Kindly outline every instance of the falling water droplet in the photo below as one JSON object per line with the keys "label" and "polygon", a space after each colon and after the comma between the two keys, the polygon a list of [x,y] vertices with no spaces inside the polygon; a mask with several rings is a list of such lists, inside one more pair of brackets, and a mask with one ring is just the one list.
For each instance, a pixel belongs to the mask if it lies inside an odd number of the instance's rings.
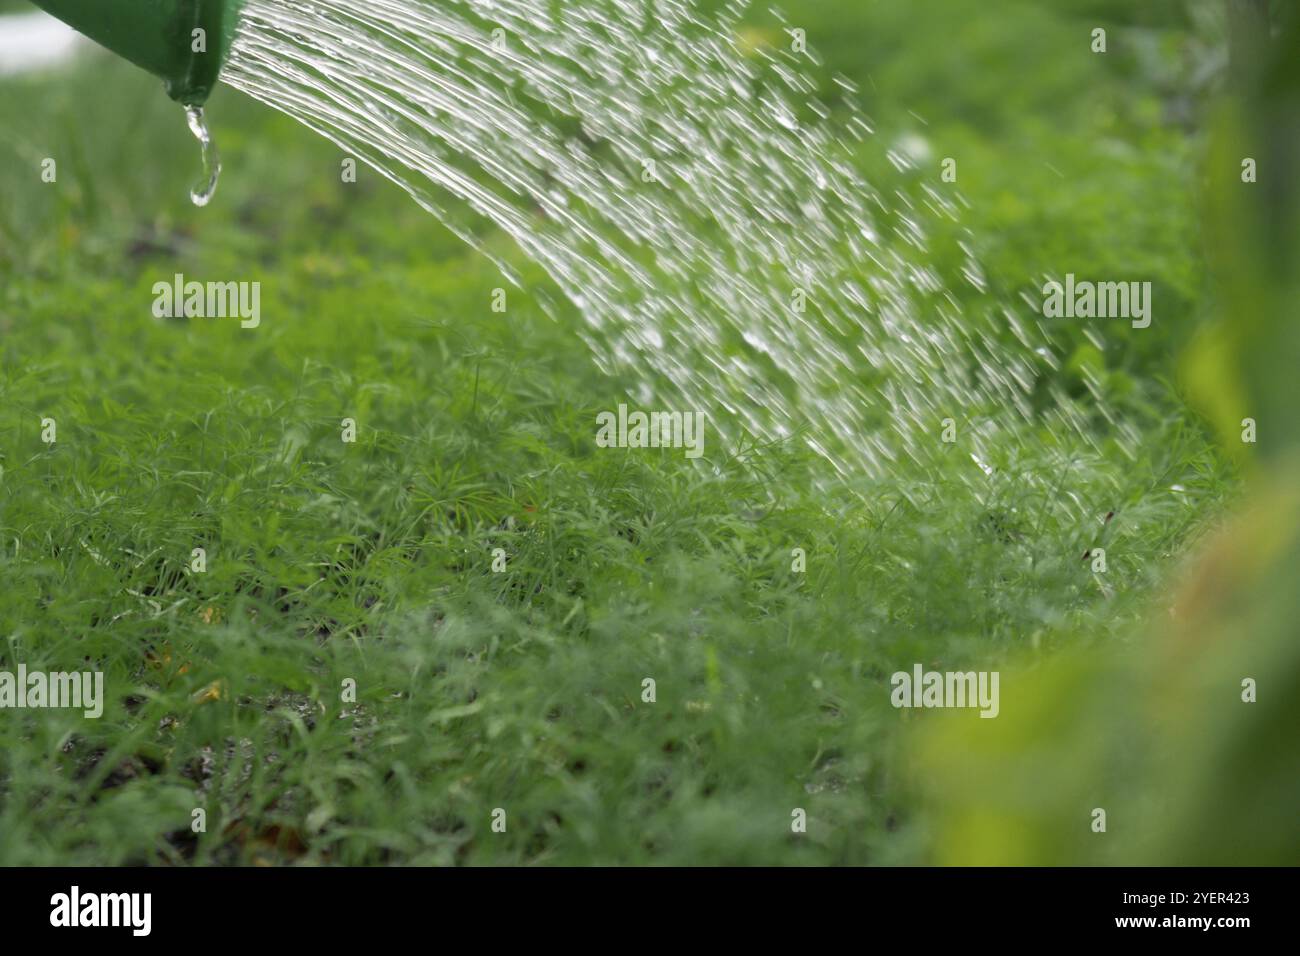
{"label": "falling water droplet", "polygon": [[204,180],[190,192],[190,197],[195,206],[203,207],[207,205],[215,193],[221,171],[220,159],[205,121],[203,108],[199,106],[185,106],[186,115],[189,128],[201,145]]}

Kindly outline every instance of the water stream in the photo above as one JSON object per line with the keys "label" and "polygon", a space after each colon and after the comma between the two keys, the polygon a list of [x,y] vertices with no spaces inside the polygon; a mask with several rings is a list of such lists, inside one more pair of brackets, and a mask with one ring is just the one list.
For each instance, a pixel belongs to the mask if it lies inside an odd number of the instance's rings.
{"label": "water stream", "polygon": [[[968,309],[929,265],[935,226],[960,235],[961,199],[934,174],[917,194],[878,188],[859,174],[855,152],[876,149],[908,175],[917,152],[882,141],[853,105],[856,90],[840,78],[843,102],[819,103],[807,72],[813,62],[783,35],[766,47],[740,38],[744,1],[706,18],[687,0],[436,0],[248,0],[223,80],[316,130],[384,175],[496,263],[507,282],[521,282],[507,256],[494,254],[482,237],[501,229],[551,277],[584,318],[583,338],[603,367],[644,383],[633,399],[662,408],[703,411],[727,433],[804,440],[843,476],[885,478],[905,458],[924,464],[954,449],[939,440],[945,418],[958,424],[969,482],[984,482],[999,464],[1032,459],[1043,482],[1096,448],[1086,413],[1063,395],[1035,396],[1036,383],[1056,366],[1036,317],[998,304]],[[982,292],[984,279],[968,243],[960,280]],[[1119,421],[1111,439],[1131,451],[1138,434]],[[465,207],[494,230],[465,226]]]}
{"label": "water stream", "polygon": [[208,205],[215,194],[222,168],[218,151],[207,126],[203,108],[198,106],[186,106],[185,110],[188,126],[200,144],[203,169],[203,178],[191,191],[190,198],[194,205],[201,207]]}

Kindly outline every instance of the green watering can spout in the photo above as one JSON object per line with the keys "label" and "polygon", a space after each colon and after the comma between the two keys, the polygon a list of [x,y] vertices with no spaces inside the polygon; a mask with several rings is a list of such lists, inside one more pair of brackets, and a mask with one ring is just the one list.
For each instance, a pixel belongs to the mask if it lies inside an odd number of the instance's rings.
{"label": "green watering can spout", "polygon": [[123,58],[162,78],[169,96],[187,106],[201,105],[210,95],[228,53],[238,18],[239,0],[33,0],[40,7]]}

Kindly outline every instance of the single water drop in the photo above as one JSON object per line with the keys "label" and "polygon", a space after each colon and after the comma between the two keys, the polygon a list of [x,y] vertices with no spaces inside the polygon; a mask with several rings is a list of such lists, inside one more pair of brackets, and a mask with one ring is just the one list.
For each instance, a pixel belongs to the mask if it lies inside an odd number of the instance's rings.
{"label": "single water drop", "polygon": [[190,197],[195,206],[203,207],[207,205],[215,193],[221,171],[221,165],[219,155],[205,121],[203,108],[199,106],[185,106],[188,127],[201,145],[204,179],[198,186],[191,190]]}

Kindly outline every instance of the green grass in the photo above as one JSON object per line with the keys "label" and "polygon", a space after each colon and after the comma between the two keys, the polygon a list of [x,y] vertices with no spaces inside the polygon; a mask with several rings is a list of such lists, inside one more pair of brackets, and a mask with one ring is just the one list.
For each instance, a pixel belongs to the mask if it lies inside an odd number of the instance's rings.
{"label": "green grass", "polygon": [[[574,311],[547,318],[530,292],[512,292],[506,315],[488,308],[497,272],[371,172],[343,187],[335,149],[285,120],[224,90],[209,107],[227,170],[213,206],[197,211],[185,199],[198,159],[179,112],[149,79],[107,58],[66,74],[0,84],[0,189],[0,668],[103,668],[111,699],[99,722],[58,711],[0,713],[0,863],[899,863],[930,859],[925,818],[899,762],[906,720],[888,705],[888,675],[903,663],[995,667],[1012,653],[1122,641],[1177,556],[1230,492],[1229,473],[1166,379],[1195,321],[1202,279],[1195,248],[1195,137],[1170,122],[1148,75],[1042,54],[1024,68],[1051,81],[1041,92],[1010,76],[945,109],[947,54],[989,60],[1037,36],[1073,37],[1072,12],[1008,2],[995,18],[1006,30],[963,38],[891,4],[818,3],[808,21],[812,41],[883,104],[915,104],[938,155],[957,154],[993,301],[1011,301],[1047,269],[1154,276],[1176,305],[1151,336],[1099,357],[1115,383],[1116,404],[1144,434],[1143,454],[1116,478],[1071,476],[1080,499],[1062,508],[1036,461],[1006,461],[988,488],[972,492],[959,448],[939,470],[902,467],[889,481],[816,492],[825,465],[794,443],[709,448],[704,468],[674,453],[596,450],[593,419],[637,387],[596,370],[577,338]],[[246,332],[234,320],[154,321],[150,286],[174,274],[261,280],[263,326]],[[1082,518],[1116,510],[1106,594],[1078,554],[1095,542]],[[1159,42],[1197,42],[1172,3]],[[864,151],[862,165],[878,182],[890,175],[877,153]],[[58,183],[39,182],[44,156],[59,158]],[[790,834],[792,808],[808,810],[809,834]],[[1061,109],[1056,97],[1087,82],[1090,93]],[[882,104],[882,132],[911,128]],[[1078,330],[1061,330],[1065,356],[1084,346]],[[193,548],[207,549],[207,573],[188,570]],[[905,6],[938,16],[953,6],[930,0]],[[807,573],[791,573],[791,548],[807,550]],[[44,417],[57,420],[57,444],[40,442]],[[342,419],[357,420],[357,443],[340,441]],[[190,832],[192,809],[207,811],[207,833]],[[492,572],[493,548],[510,556],[505,573]],[[507,832],[491,832],[496,807],[507,810]],[[642,702],[643,679],[656,681],[656,703]],[[345,680],[356,681],[356,704],[340,699]]]}

